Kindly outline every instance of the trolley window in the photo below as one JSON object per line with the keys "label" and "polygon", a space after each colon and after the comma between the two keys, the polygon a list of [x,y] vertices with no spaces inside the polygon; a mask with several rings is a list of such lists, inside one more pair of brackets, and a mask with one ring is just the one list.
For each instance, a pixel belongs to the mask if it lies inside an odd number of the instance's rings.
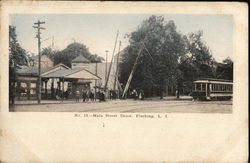
{"label": "trolley window", "polygon": [[202,84],[198,83],[196,85],[196,90],[200,91],[201,89],[201,85]]}
{"label": "trolley window", "polygon": [[201,84],[201,88],[203,92],[204,91],[206,90],[206,84]]}
{"label": "trolley window", "polygon": [[224,93],[225,89],[225,85],[222,85],[222,90]]}
{"label": "trolley window", "polygon": [[216,84],[213,86],[215,87],[214,91],[218,91],[218,85]]}

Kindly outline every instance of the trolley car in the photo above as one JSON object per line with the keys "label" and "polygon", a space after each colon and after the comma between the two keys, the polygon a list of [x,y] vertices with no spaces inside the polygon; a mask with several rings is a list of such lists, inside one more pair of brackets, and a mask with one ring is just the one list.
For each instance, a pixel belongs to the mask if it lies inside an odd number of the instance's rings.
{"label": "trolley car", "polygon": [[197,80],[192,83],[192,93],[193,99],[206,100],[229,100],[232,98],[233,94],[233,82],[228,80],[216,79],[201,79]]}

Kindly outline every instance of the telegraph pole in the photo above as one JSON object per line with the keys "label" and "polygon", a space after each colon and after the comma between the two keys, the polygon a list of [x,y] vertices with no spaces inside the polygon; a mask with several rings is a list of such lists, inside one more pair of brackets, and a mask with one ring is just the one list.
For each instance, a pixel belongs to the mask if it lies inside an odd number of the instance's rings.
{"label": "telegraph pole", "polygon": [[119,35],[119,31],[118,29],[116,37],[115,44],[112,55],[111,59],[111,63],[110,63],[108,72],[105,84],[104,89],[105,93],[106,91],[109,78],[112,65],[113,60],[116,47],[118,35]]}
{"label": "telegraph pole", "polygon": [[38,40],[38,84],[37,82],[38,86],[37,86],[38,88],[38,104],[42,103],[41,102],[41,35],[40,37],[41,33],[40,30],[45,30],[45,28],[41,27],[41,24],[45,24],[45,22],[41,22],[39,19],[36,23],[33,24],[36,25],[32,27],[36,29],[37,29],[37,33],[35,38],[39,39]]}
{"label": "telegraph pole", "polygon": [[[95,80],[95,102],[97,98],[96,99],[97,95],[96,97],[97,94],[97,90],[96,92],[97,86],[97,80]],[[95,67],[96,65],[95,70],[95,74],[97,77],[97,64],[98,64],[96,59],[95,63]]]}
{"label": "telegraph pole", "polygon": [[52,50],[54,50],[54,35],[52,38]]}
{"label": "telegraph pole", "polygon": [[[116,67],[115,78],[113,90],[115,90],[117,82],[118,82],[118,74],[119,70],[118,72],[119,64],[119,58],[121,43],[121,41],[119,41],[119,46],[117,56],[116,65],[117,63]],[[118,95],[119,93],[119,88],[118,90]]]}
{"label": "telegraph pole", "polygon": [[135,68],[137,64],[138,60],[140,57],[142,53],[143,47],[143,43],[139,49],[139,51],[136,59],[130,74],[125,87],[122,95],[122,99],[126,98],[126,94],[127,92],[132,79]]}
{"label": "telegraph pole", "polygon": [[106,52],[106,61],[105,74],[105,82],[107,78],[107,64],[108,60],[107,62],[108,56],[107,58],[108,54],[108,50],[104,51]]}

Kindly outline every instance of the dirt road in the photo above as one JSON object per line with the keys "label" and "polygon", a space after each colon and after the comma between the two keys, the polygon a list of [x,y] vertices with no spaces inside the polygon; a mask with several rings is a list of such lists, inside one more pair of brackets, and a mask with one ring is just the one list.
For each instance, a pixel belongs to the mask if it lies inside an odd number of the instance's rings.
{"label": "dirt road", "polygon": [[82,102],[76,103],[73,101],[67,103],[63,102],[61,103],[59,102],[55,104],[44,104],[38,105],[34,104],[30,105],[16,105],[14,109],[15,111],[28,112],[87,112],[97,112],[130,113],[232,113],[232,101],[202,101],[180,100],[146,100],[142,101],[138,100],[113,100],[115,101],[97,102],[90,102],[84,103]]}

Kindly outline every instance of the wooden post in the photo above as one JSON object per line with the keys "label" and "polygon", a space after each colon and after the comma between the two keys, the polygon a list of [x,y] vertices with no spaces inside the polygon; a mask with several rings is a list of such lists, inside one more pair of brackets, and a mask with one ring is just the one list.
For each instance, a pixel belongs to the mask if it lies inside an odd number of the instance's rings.
{"label": "wooden post", "polygon": [[130,84],[133,76],[134,70],[139,58],[142,53],[141,53],[143,48],[142,43],[138,53],[137,57],[134,64],[129,77],[126,84],[125,88],[123,92],[122,98],[126,98],[126,94],[128,90]]}
{"label": "wooden post", "polygon": [[117,31],[116,39],[115,42],[115,46],[114,47],[112,56],[111,61],[108,72],[106,81],[105,82],[104,91],[106,92],[108,82],[109,78],[112,65],[113,60],[116,47],[118,35],[119,35],[119,31]]}
{"label": "wooden post", "polygon": [[62,78],[62,102],[64,99],[64,78]]}
{"label": "wooden post", "polygon": [[51,95],[53,99],[54,96],[54,78],[52,79],[51,88]]}
{"label": "wooden post", "polygon": [[108,58],[108,50],[104,51],[106,52],[106,58],[105,71],[105,82],[107,78],[107,66],[108,60],[107,62]]}
{"label": "wooden post", "polygon": [[17,83],[17,92],[18,100],[20,100],[21,92],[20,94],[21,84],[19,80]]}
{"label": "wooden post", "polygon": [[[119,61],[119,57],[121,44],[121,40],[119,43],[119,46],[117,56],[116,65],[117,63],[116,67],[115,78],[113,90],[115,90],[118,79],[118,75]],[[119,89],[118,90],[119,92]]]}
{"label": "wooden post", "polygon": [[30,93],[31,83],[30,80],[27,84],[27,92],[28,100],[30,100]]}
{"label": "wooden post", "polygon": [[206,82],[205,86],[206,96],[206,98],[208,94],[207,93],[207,89],[208,91],[207,86],[208,86]]}
{"label": "wooden post", "polygon": [[[96,97],[97,95],[96,96],[97,92],[96,90],[97,84],[97,80],[95,80],[95,100],[96,102]],[[98,63],[96,61],[95,74],[97,77],[97,67]]]}
{"label": "wooden post", "polygon": [[58,96],[60,96],[61,86],[61,82],[59,78],[58,85]]}
{"label": "wooden post", "polygon": [[47,98],[47,84],[48,80],[46,78],[45,83],[45,90],[46,100]]}
{"label": "wooden post", "polygon": [[38,20],[39,21],[33,24],[38,25],[36,26],[32,26],[37,29],[37,33],[36,37],[38,40],[38,81],[37,85],[38,91],[37,90],[38,104],[42,103],[41,102],[41,38],[40,34],[41,34],[40,30],[42,29],[46,29],[40,26],[41,24],[45,24],[45,22],[42,22]]}

